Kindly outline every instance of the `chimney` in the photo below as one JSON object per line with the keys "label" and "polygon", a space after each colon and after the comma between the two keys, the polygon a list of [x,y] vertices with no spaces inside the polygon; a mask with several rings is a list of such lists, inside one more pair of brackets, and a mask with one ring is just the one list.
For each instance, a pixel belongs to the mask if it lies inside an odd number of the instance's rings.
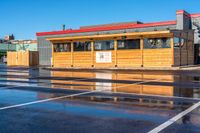
{"label": "chimney", "polygon": [[191,24],[192,26],[191,22],[191,18],[189,13],[188,13],[184,10],[180,10],[176,11],[177,26],[176,29],[182,30],[186,30],[191,29]]}
{"label": "chimney", "polygon": [[63,32],[65,29],[65,24],[63,24],[62,26]]}

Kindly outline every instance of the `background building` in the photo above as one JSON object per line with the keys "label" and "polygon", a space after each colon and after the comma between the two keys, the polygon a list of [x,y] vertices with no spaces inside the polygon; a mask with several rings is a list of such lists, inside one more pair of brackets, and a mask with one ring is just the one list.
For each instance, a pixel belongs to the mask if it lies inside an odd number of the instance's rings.
{"label": "background building", "polygon": [[4,56],[6,56],[8,51],[17,51],[15,52],[22,51],[38,51],[37,44],[37,40],[13,40],[15,39],[14,35],[8,35],[7,37],[6,35],[4,39],[0,39],[0,59]]}

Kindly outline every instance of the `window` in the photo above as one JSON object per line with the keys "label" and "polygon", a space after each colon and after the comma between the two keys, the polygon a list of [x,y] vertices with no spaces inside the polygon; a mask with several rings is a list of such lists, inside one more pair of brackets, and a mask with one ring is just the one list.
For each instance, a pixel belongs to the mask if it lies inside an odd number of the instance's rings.
{"label": "window", "polygon": [[96,41],[94,44],[95,50],[114,50],[114,41]]}
{"label": "window", "polygon": [[168,38],[150,38],[148,39],[144,39],[144,47],[145,49],[149,49],[164,48],[170,48],[170,39]]}
{"label": "window", "polygon": [[90,51],[91,49],[91,42],[74,42],[74,51]]}
{"label": "window", "polygon": [[180,45],[180,38],[174,37],[174,48],[178,48]]}
{"label": "window", "polygon": [[70,52],[71,50],[71,43],[58,43],[53,45],[54,47],[54,52]]}
{"label": "window", "polygon": [[186,40],[182,38],[180,40],[180,44],[181,48],[186,49]]}
{"label": "window", "polygon": [[118,49],[140,49],[140,40],[139,39],[137,40],[119,40],[117,41],[118,47]]}
{"label": "window", "polygon": [[186,48],[186,43],[187,43],[186,39],[174,37],[174,47],[177,48],[182,47],[180,48],[184,47],[185,50]]}

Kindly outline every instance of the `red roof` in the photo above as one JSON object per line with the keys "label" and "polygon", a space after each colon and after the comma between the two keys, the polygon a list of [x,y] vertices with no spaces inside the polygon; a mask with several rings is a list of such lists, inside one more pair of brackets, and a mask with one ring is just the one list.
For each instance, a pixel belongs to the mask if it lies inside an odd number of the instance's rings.
{"label": "red roof", "polygon": [[172,25],[176,25],[176,21],[166,21],[162,22],[157,22],[151,23],[139,24],[131,23],[120,25],[107,26],[95,27],[90,27],[81,29],[77,29],[71,30],[73,29],[61,31],[43,32],[39,32],[35,34],[38,36],[55,35],[68,34],[77,33],[94,32],[104,31],[117,30],[129,29],[138,28],[152,27],[161,26]]}
{"label": "red roof", "polygon": [[193,18],[200,17],[200,13],[194,14],[190,14],[184,10],[178,10],[177,9],[176,14],[184,14],[189,17]]}

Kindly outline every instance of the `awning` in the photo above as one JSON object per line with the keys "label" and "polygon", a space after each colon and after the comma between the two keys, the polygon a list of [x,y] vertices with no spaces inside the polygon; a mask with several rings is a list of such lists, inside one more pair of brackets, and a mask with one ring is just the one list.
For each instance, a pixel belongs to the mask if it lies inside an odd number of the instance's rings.
{"label": "awning", "polygon": [[173,33],[169,30],[165,31],[159,31],[143,32],[136,32],[128,33],[112,34],[106,34],[96,35],[80,36],[73,36],[61,37],[51,38],[47,38],[47,40],[52,41],[71,41],[76,40],[91,39],[101,39],[122,37],[133,37],[137,38],[148,37],[172,37],[173,35]]}

